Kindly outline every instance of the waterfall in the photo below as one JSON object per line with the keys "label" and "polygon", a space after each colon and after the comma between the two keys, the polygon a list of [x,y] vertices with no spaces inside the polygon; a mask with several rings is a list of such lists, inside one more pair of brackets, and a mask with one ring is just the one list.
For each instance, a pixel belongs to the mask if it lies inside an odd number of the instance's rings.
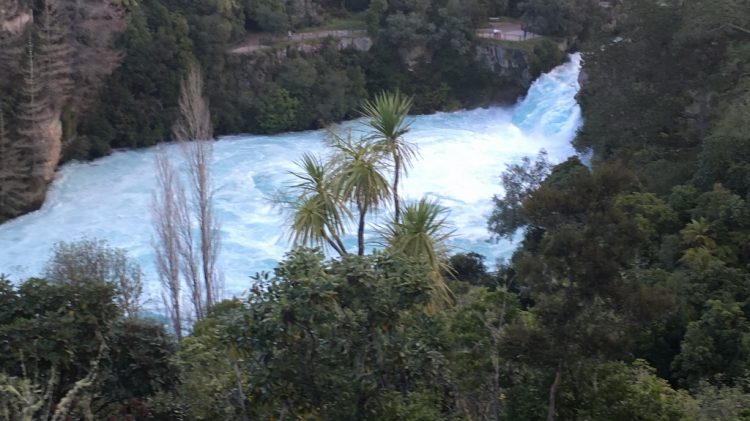
{"label": "waterfall", "polygon": [[[491,197],[501,191],[498,177],[506,165],[545,148],[552,162],[562,161],[574,152],[570,144],[580,123],[580,109],[576,102],[580,55],[571,55],[569,62],[540,77],[531,87],[526,97],[514,107],[498,107],[414,117],[408,139],[418,145],[420,156],[403,184],[402,197],[416,199],[426,195],[437,198],[452,211],[448,219],[456,229],[454,251],[475,251],[487,255],[489,261],[508,256],[516,245],[509,242],[490,244],[485,222],[492,208]],[[43,207],[37,211],[0,225],[0,271],[16,281],[39,274],[54,243],[87,237],[107,240],[110,245],[125,248],[131,257],[140,263],[146,275],[147,293],[154,297],[158,287],[153,264],[151,216],[149,206],[155,186],[154,165],[155,148],[121,151],[93,162],[67,164],[60,168]],[[221,138],[215,145],[212,167],[216,189],[215,208],[221,222],[222,243],[218,265],[225,276],[227,294],[239,294],[250,285],[250,276],[259,271],[270,271],[289,248],[285,219],[268,201],[268,196],[291,180],[288,171],[294,169],[294,162],[304,151],[325,154],[323,130],[269,136],[241,135]],[[175,161],[180,157],[178,144],[165,146]],[[343,125],[357,130],[358,122],[350,122]],[[174,161],[183,168],[184,163]]]}

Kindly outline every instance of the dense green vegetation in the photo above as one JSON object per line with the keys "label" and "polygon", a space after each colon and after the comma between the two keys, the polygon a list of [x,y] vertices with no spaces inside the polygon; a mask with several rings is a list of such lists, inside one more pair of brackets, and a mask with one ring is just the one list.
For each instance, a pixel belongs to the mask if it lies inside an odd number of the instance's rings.
{"label": "dense green vegetation", "polygon": [[[347,253],[338,240],[344,223],[398,198],[383,173],[408,166],[408,145],[400,144],[406,95],[383,95],[365,107],[373,133],[360,140],[338,133],[331,162],[310,155],[300,158],[299,184],[292,190],[290,227],[297,245],[272,272],[255,274],[248,296],[220,302],[178,342],[160,325],[145,321],[133,302],[140,280],[138,268],[128,263],[122,252],[93,241],[58,245],[43,279],[30,279],[15,285],[0,279],[0,414],[7,419],[72,419],[533,420],[750,420],[750,112],[750,6],[739,0],[660,2],[634,0],[618,6],[616,24],[585,36],[583,88],[579,95],[586,121],[574,144],[593,155],[590,164],[575,157],[552,167],[543,153],[511,166],[500,176],[503,188],[487,226],[496,237],[512,237],[521,229],[524,236],[511,260],[492,270],[474,253],[447,256],[442,245],[450,232],[440,206],[428,201],[400,204],[401,214],[383,228],[381,251]],[[219,125],[268,131],[305,127],[305,118],[357,113],[357,106],[325,108],[326,100],[312,101],[308,95],[367,96],[372,89],[398,85],[409,95],[407,79],[426,76],[382,70],[398,60],[367,63],[360,54],[327,48],[319,56],[291,54],[264,88],[263,103],[245,102],[250,117],[231,117],[238,100],[228,94]],[[383,38],[451,47],[434,50],[433,63],[444,75],[446,101],[457,100],[454,89],[470,90],[469,81],[449,76],[463,64],[452,18],[473,14],[442,14],[431,2],[405,2],[404,9],[378,20]],[[486,6],[514,10],[555,21],[548,33],[584,36],[575,24],[558,20],[587,2],[554,2],[528,2]],[[227,33],[261,23],[281,32],[289,27],[280,10],[262,2],[244,10],[245,21],[227,25]],[[143,28],[184,27],[184,37],[172,37],[147,45],[178,45],[184,40],[196,41],[184,20],[165,7],[159,21],[144,19]],[[217,92],[237,89],[249,81],[210,80]],[[423,90],[413,98],[416,108],[432,103],[436,91]],[[201,53],[170,56],[177,67],[201,58]],[[111,84],[127,96],[139,91],[124,80]],[[443,26],[420,26],[417,17],[444,18]],[[340,72],[342,83],[323,89],[330,72]],[[146,86],[170,91],[170,83],[147,85],[161,74],[148,75]],[[230,58],[218,66],[243,66],[243,58]],[[144,58],[133,74],[158,64]],[[368,19],[385,9],[372,2]],[[110,111],[102,108],[101,121],[110,124]],[[343,3],[365,11],[364,1]],[[112,126],[113,137],[128,136]]]}
{"label": "dense green vegetation", "polygon": [[[499,100],[512,100],[523,91],[523,82],[499,76],[475,60],[475,30],[491,15],[506,12],[506,4],[448,0],[396,3],[377,2],[277,1],[204,0],[193,2],[147,0],[123,3],[122,19],[127,19],[125,30],[114,37],[113,53],[121,58],[114,71],[97,85],[98,91],[83,103],[74,103],[64,116],[64,153],[67,158],[92,158],[108,153],[113,148],[145,147],[171,138],[170,128],[175,119],[180,79],[193,61],[203,67],[218,135],[244,132],[269,133],[322,127],[330,123],[357,116],[356,110],[363,99],[384,89],[399,89],[415,96],[418,113],[472,106]],[[285,32],[337,29],[359,29],[367,27],[375,46],[367,52],[340,48],[338,40],[318,40],[313,52],[299,42],[277,42],[273,47],[253,54],[231,54],[232,48],[253,37],[284,39]],[[9,74],[0,78],[0,89],[12,117],[14,104],[22,100],[16,88],[23,66],[13,65]],[[546,55],[533,68],[534,75],[553,67],[562,57]],[[10,62],[22,63],[26,58],[21,47],[8,52]],[[59,12],[61,23],[73,25],[77,17]],[[42,16],[43,5],[31,2],[37,15]],[[77,75],[74,68],[73,80],[80,84],[87,74]],[[43,45],[44,32],[39,34],[33,45]],[[69,10],[65,0],[59,0],[57,8]],[[32,26],[31,31],[42,31]]]}

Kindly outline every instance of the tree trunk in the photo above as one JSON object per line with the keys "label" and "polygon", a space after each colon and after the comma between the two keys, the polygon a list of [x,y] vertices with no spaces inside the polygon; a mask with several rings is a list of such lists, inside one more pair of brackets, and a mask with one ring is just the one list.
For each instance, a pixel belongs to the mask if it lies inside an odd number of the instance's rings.
{"label": "tree trunk", "polygon": [[709,111],[708,100],[708,94],[707,89],[704,85],[699,89],[697,101],[698,99],[697,127],[699,134],[700,139],[704,140],[707,134],[709,128],[708,125],[708,115]]}
{"label": "tree trunk", "polygon": [[206,295],[206,311],[215,304],[213,295],[216,287],[215,283],[213,266],[215,258],[214,242],[214,236],[212,232],[213,224],[213,219],[210,210],[210,199],[207,194],[207,186],[203,185],[199,196],[200,200],[199,209],[200,214],[199,218],[199,222],[201,238],[201,258],[204,284]]}
{"label": "tree trunk", "polygon": [[548,410],[547,421],[555,421],[556,403],[556,397],[561,381],[561,372],[559,366],[556,372],[555,378],[550,388]]}
{"label": "tree trunk", "polygon": [[493,371],[492,388],[491,412],[492,411],[489,418],[490,420],[497,421],[499,416],[500,410],[500,357],[496,354],[492,356]]}
{"label": "tree trunk", "polygon": [[346,250],[346,248],[341,239],[337,236],[335,236],[335,241],[338,245],[340,249],[342,254],[341,254],[342,256],[348,254],[348,253]]}
{"label": "tree trunk", "polygon": [[219,245],[218,230],[218,221],[213,212],[212,202],[214,191],[212,186],[210,165],[213,154],[213,130],[209,104],[204,92],[203,77],[199,65],[192,65],[181,82],[179,104],[180,115],[172,129],[175,139],[181,142],[183,153],[187,162],[192,196],[191,211],[198,224],[199,230],[198,252],[200,259],[200,268],[204,290],[201,296],[205,298],[205,303],[201,303],[201,307],[206,310],[214,305],[220,293],[215,265]]}
{"label": "tree trunk", "polygon": [[395,222],[400,222],[400,207],[398,191],[398,186],[400,178],[401,164],[400,158],[394,155],[394,175],[393,188],[392,186],[393,193],[395,212]]}
{"label": "tree trunk", "polygon": [[180,289],[180,227],[178,227],[180,211],[180,200],[184,197],[179,180],[163,149],[156,154],[156,170],[157,190],[153,197],[151,207],[153,221],[156,233],[156,239],[153,244],[156,257],[155,261],[158,275],[162,288],[162,296],[167,312],[170,316],[177,340],[181,340],[182,329],[180,303],[181,296]]}
{"label": "tree trunk", "polygon": [[325,241],[341,256],[342,256],[347,253],[345,253],[345,252],[339,244],[327,236],[324,236]]}
{"label": "tree trunk", "polygon": [[239,368],[237,361],[233,361],[233,366],[235,374],[237,384],[238,392],[238,401],[241,409],[242,421],[248,421],[249,419],[246,408],[244,390],[242,384],[241,376]]}
{"label": "tree trunk", "polygon": [[364,232],[365,228],[365,221],[367,206],[360,204],[359,206],[358,204],[359,212],[358,241],[358,255],[363,256],[365,252]]}

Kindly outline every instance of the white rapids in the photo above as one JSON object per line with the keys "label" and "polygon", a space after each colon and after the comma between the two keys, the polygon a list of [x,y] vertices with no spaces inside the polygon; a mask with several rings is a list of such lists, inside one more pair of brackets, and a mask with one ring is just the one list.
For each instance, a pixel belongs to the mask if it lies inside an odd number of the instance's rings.
{"label": "white rapids", "polygon": [[[492,208],[491,196],[501,192],[498,177],[508,164],[546,148],[552,162],[562,161],[575,152],[570,143],[581,123],[580,109],[575,99],[579,86],[580,55],[574,54],[568,62],[541,76],[531,87],[526,97],[514,107],[498,107],[414,117],[407,139],[417,144],[420,156],[404,181],[400,194],[408,200],[431,195],[451,210],[448,220],[455,226],[454,251],[475,251],[486,255],[489,261],[508,256],[516,245],[509,242],[491,243],[485,225]],[[60,168],[43,207],[37,211],[0,225],[0,271],[15,281],[39,275],[54,243],[61,241],[74,241],[85,237],[103,239],[113,246],[124,248],[143,267],[147,281],[147,295],[156,299],[158,287],[153,261],[150,203],[155,186],[154,148],[118,152],[93,162],[67,164]],[[295,168],[294,162],[305,152],[325,154],[323,130],[269,136],[241,135],[222,138],[215,144],[212,170],[216,189],[215,208],[221,222],[221,247],[218,266],[224,275],[226,295],[238,295],[251,284],[250,276],[260,271],[270,271],[290,247],[284,216],[269,202],[268,196],[292,180],[288,172]],[[166,145],[169,154],[179,159],[179,145]],[[345,124],[356,128],[357,122]]]}

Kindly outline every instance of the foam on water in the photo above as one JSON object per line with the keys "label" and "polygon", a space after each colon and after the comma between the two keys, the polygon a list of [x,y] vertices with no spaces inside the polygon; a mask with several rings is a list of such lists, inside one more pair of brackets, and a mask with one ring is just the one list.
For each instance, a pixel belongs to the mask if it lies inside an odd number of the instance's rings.
{"label": "foam on water", "polygon": [[[491,108],[415,117],[407,139],[418,145],[420,156],[404,182],[401,193],[408,199],[417,199],[425,195],[439,198],[451,211],[449,219],[456,227],[458,237],[452,242],[457,250],[473,250],[486,255],[491,259],[508,256],[514,246],[509,242],[489,243],[485,224],[492,207],[491,197],[501,191],[498,177],[508,164],[546,148],[552,161],[561,161],[574,152],[569,144],[581,122],[580,110],[576,102],[580,56],[572,55],[569,62],[540,77],[533,85],[524,100],[512,108]],[[152,231],[149,204],[155,187],[154,164],[155,148],[119,152],[93,162],[67,164],[60,169],[41,210],[0,225],[0,271],[18,280],[39,274],[53,244],[59,241],[71,241],[86,237],[106,239],[111,245],[124,248],[141,264],[149,280],[148,293],[152,295],[158,290],[153,268]],[[262,270],[270,270],[289,248],[283,215],[268,202],[268,196],[288,182],[296,159],[304,152],[325,153],[322,130],[271,136],[235,136],[222,138],[215,146],[212,168],[217,189],[215,204],[221,223],[222,244],[219,266],[223,270],[228,294],[236,294],[248,288],[250,275]],[[178,145],[166,145],[168,153],[178,161],[180,155]]]}

